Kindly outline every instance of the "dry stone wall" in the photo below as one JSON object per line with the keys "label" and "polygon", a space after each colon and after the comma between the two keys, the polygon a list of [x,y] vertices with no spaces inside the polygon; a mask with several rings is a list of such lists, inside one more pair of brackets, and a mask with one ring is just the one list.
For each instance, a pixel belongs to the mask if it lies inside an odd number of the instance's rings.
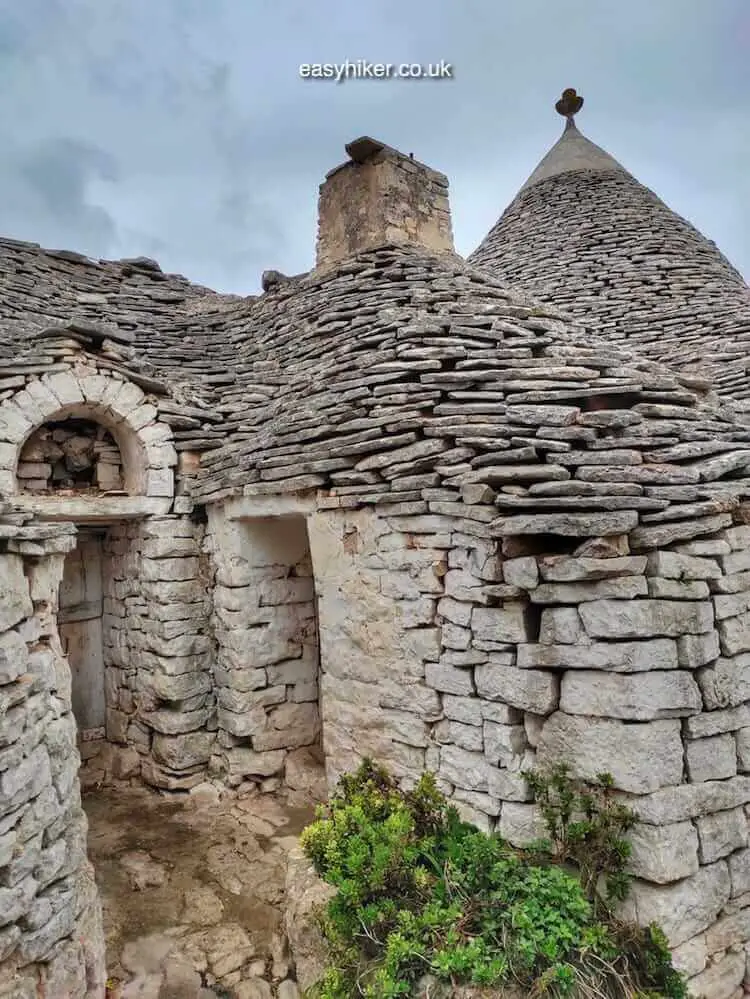
{"label": "dry stone wall", "polygon": [[210,602],[208,557],[203,550],[204,526],[187,516],[170,515],[112,527],[105,538],[104,554],[108,563],[104,604],[106,731],[108,741],[130,749],[114,764],[121,777],[140,772],[147,783],[167,789],[188,788],[202,780],[215,740],[216,710],[211,674],[214,647],[210,629]]}
{"label": "dry stone wall", "polygon": [[440,716],[440,695],[426,680],[427,663],[437,667],[441,654],[440,633],[435,616],[451,541],[450,534],[406,535],[369,511],[327,511],[316,513],[308,521],[318,597],[321,638],[321,706],[323,722],[323,746],[328,777],[331,784],[359,758],[369,755],[388,765],[397,776],[413,782],[429,763],[427,751],[431,726]]}
{"label": "dry stone wall", "polygon": [[318,706],[318,641],[311,555],[305,522],[302,517],[259,518],[247,521],[228,521],[220,508],[211,511],[209,544],[216,570],[214,592],[213,628],[218,647],[213,676],[218,706],[218,735],[214,768],[234,787],[249,779],[269,790],[279,785],[288,751],[319,743],[320,726]]}
{"label": "dry stone wall", "polygon": [[75,722],[72,714],[70,670],[59,643],[54,615],[64,556],[75,544],[74,528],[66,525],[39,526],[24,525],[20,517],[0,518],[0,801],[0,992],[16,999],[35,999],[40,995],[70,999],[104,999],[104,944],[99,901],[91,867],[86,858],[87,821],[80,802]]}
{"label": "dry stone wall", "polygon": [[607,771],[641,819],[632,836],[634,886],[625,912],[634,919],[661,922],[695,992],[719,999],[735,994],[745,977],[745,946],[750,937],[750,855],[747,814],[750,798],[750,526],[738,525],[658,551],[631,551],[626,535],[583,541],[565,554],[539,554],[540,538],[491,539],[482,520],[430,515],[379,516],[364,510],[322,510],[309,520],[321,626],[321,706],[329,782],[365,755],[375,756],[409,784],[425,769],[432,770],[465,817],[521,846],[544,831],[521,771],[565,759],[584,777]]}

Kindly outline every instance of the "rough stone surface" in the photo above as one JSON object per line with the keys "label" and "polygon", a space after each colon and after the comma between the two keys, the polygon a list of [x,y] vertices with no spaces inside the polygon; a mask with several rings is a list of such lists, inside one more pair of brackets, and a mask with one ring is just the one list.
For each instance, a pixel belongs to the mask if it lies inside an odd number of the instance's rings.
{"label": "rough stone surface", "polygon": [[[362,139],[323,184],[317,267],[293,278],[267,269],[259,297],[217,296],[143,258],[107,262],[0,238],[0,882],[7,907],[6,965],[27,977],[18,988],[100,999],[101,942],[77,794],[125,779],[215,805],[222,787],[263,796],[286,786],[301,806],[319,797],[339,774],[371,755],[409,787],[428,768],[468,820],[526,843],[540,821],[522,770],[566,759],[584,777],[608,770],[642,819],[633,837],[637,917],[663,917],[688,969],[718,998],[738,988],[735,950],[745,944],[747,808],[750,799],[750,398],[750,292],[722,256],[571,125],[470,264],[453,254],[446,178],[381,143]],[[270,987],[250,934],[223,924],[225,899],[197,894],[190,902],[206,918],[200,972],[254,999],[267,999]],[[132,843],[118,873],[139,894],[171,890],[169,861]],[[140,967],[143,990],[195,991],[195,974],[170,952]],[[258,814],[246,844],[248,868],[260,861],[272,822]],[[277,947],[272,958],[278,996],[296,999],[288,961]],[[222,847],[206,858],[233,891],[243,883]],[[81,557],[84,532],[100,533],[98,558]],[[68,523],[82,525],[75,569]],[[535,295],[532,300],[507,285],[509,276]],[[54,913],[49,895],[67,899]]]}
{"label": "rough stone surface", "polygon": [[654,921],[662,926],[671,946],[678,946],[709,927],[728,901],[731,889],[729,874],[726,863],[720,862],[701,868],[698,872],[672,885],[659,886],[643,882],[633,883],[629,899],[622,905],[622,913],[627,918],[634,918],[643,923]]}
{"label": "rough stone surface", "polygon": [[683,754],[679,721],[658,721],[629,725],[619,721],[570,715],[560,711],[552,715],[543,728],[537,751],[538,764],[551,764],[564,759],[570,761],[581,776],[592,779],[601,773],[611,772],[616,788],[638,794],[681,783],[682,776]]}
{"label": "rough stone surface", "polygon": [[319,879],[301,850],[296,849],[289,852],[286,885],[286,930],[294,958],[297,982],[303,993],[320,980],[325,967],[327,950],[315,917],[336,891]]}

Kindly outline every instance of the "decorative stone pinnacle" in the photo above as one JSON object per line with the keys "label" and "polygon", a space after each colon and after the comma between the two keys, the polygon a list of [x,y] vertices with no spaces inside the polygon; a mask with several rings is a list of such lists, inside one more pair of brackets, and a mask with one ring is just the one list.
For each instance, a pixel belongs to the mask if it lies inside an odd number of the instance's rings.
{"label": "decorative stone pinnacle", "polygon": [[573,117],[580,111],[583,105],[584,101],[583,97],[579,96],[574,88],[567,88],[562,93],[561,99],[557,101],[555,107],[557,112],[568,119],[568,121],[572,121]]}

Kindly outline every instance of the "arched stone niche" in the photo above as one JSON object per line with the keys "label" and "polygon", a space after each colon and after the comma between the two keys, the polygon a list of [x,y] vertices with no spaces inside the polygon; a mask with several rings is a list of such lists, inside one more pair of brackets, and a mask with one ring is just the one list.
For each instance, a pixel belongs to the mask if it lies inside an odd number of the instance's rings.
{"label": "arched stone niche", "polygon": [[112,432],[94,420],[70,417],[68,419],[48,422],[32,432],[22,449],[18,459],[16,474],[18,491],[40,494],[67,491],[78,493],[125,493],[125,474],[132,470],[125,466],[120,449]]}
{"label": "arched stone niche", "polygon": [[[92,472],[97,473],[100,461],[103,467],[102,485],[90,483],[99,488],[90,491],[113,492],[130,497],[172,498],[174,490],[173,469],[177,461],[170,428],[158,420],[157,410],[138,386],[114,375],[76,374],[73,370],[36,378],[0,406],[0,495],[19,496],[30,491],[24,482],[32,481],[39,487],[35,492],[55,493],[55,488],[46,488],[45,468],[39,468],[39,478],[24,474],[44,443],[61,444],[54,439],[71,430],[73,438],[91,437],[100,455]],[[83,439],[79,445],[69,445],[70,450],[86,448]]]}

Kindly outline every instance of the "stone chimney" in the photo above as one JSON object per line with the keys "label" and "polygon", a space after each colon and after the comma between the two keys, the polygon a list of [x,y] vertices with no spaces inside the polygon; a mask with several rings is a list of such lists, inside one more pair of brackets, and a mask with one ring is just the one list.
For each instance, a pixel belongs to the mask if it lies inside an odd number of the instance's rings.
{"label": "stone chimney", "polygon": [[345,146],[349,161],[329,172],[320,188],[316,269],[324,269],[365,250],[388,244],[401,244],[421,247],[432,252],[455,252],[454,248],[446,176],[384,144],[363,136]]}

